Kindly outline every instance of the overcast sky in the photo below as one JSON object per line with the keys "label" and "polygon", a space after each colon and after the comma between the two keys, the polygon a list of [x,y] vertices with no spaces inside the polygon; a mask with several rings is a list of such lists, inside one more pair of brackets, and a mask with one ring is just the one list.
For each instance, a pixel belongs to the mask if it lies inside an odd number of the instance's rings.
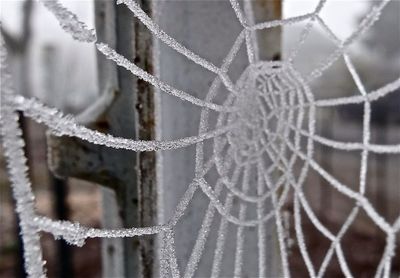
{"label": "overcast sky", "polygon": [[[323,18],[336,33],[339,36],[343,38],[349,35],[354,28],[357,17],[363,13],[366,9],[368,0],[329,0],[321,13]],[[41,5],[36,5],[35,23],[35,30],[38,30],[38,34],[46,40],[57,34],[61,33],[52,15],[46,11]],[[17,30],[18,26],[20,11],[20,4],[23,0],[1,0],[1,20],[7,27],[13,30]],[[311,12],[316,6],[319,0],[284,0],[284,16],[285,18]],[[90,26],[93,26],[92,0],[63,0],[62,3],[76,13],[84,21]],[[39,32],[40,29],[45,29],[46,32]]]}
{"label": "overcast sky", "polygon": [[[343,39],[349,36],[354,30],[356,26],[357,20],[367,10],[368,4],[372,0],[328,0],[321,12],[321,16],[324,20],[335,33],[338,36]],[[284,17],[286,18],[312,12],[318,4],[319,0],[284,0]]]}
{"label": "overcast sky", "polygon": [[[33,55],[35,68],[40,67],[43,45],[56,44],[60,55],[59,68],[65,68],[72,67],[74,76],[68,76],[68,91],[79,91],[83,90],[87,93],[89,91],[96,91],[96,77],[94,49],[92,44],[84,44],[74,41],[69,34],[63,31],[52,14],[45,9],[42,5],[35,5],[34,20]],[[343,39],[349,36],[353,31],[360,16],[366,12],[369,0],[329,0],[321,12],[321,16],[334,32],[338,36]],[[21,4],[24,0],[0,0],[0,18],[6,28],[12,31],[18,31],[20,20]],[[60,0],[61,3],[77,14],[80,19],[86,23],[89,27],[93,27],[93,4],[92,0]],[[283,13],[285,18],[296,16],[311,12],[315,9],[319,1],[317,0],[285,0]],[[36,96],[40,97],[42,77],[40,75],[40,70],[33,70],[33,85],[37,93]],[[86,88],[77,88],[85,84]],[[62,76],[66,74],[58,74]],[[85,80],[82,79],[84,75]],[[89,75],[90,72],[93,76]]]}

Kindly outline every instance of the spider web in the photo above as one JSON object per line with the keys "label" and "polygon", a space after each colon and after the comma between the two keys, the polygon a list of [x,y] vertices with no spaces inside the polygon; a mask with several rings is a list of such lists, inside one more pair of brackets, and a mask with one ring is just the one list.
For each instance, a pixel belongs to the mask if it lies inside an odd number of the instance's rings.
{"label": "spider web", "polygon": [[[291,189],[293,192],[295,231],[300,251],[310,276],[323,276],[332,257],[336,254],[343,274],[348,278],[352,275],[342,249],[341,240],[362,209],[386,235],[386,246],[375,275],[389,277],[395,251],[396,237],[400,229],[400,216],[391,225],[374,208],[365,196],[368,157],[370,153],[400,153],[400,145],[382,145],[370,143],[371,104],[400,88],[400,78],[373,91],[367,91],[356,69],[347,53],[348,47],[374,24],[389,1],[384,0],[376,3],[365,16],[351,36],[344,40],[338,38],[319,15],[327,1],[321,0],[313,12],[296,17],[254,24],[245,2],[245,13],[236,0],[229,1],[243,29],[225,58],[221,66],[217,66],[189,50],[167,34],[132,0],[120,0],[116,3],[126,5],[139,20],[151,31],[154,36],[190,60],[216,75],[205,99],[199,99],[188,93],[177,89],[141,69],[118,53],[107,44],[97,41],[95,31],[88,28],[72,13],[55,0],[41,0],[42,4],[57,18],[62,28],[76,40],[95,44],[98,50],[111,60],[162,91],[202,108],[198,135],[169,141],[135,141],[104,134],[79,125],[72,115],[66,115],[33,99],[14,94],[11,78],[8,72],[7,54],[1,38],[1,127],[2,139],[23,239],[26,272],[32,277],[42,277],[46,274],[39,239],[39,231],[45,231],[74,245],[83,246],[86,239],[97,237],[130,237],[159,234],[162,242],[160,253],[160,275],[193,277],[198,267],[216,211],[221,218],[210,277],[220,276],[228,225],[232,224],[237,227],[233,275],[237,277],[242,275],[244,251],[244,235],[247,227],[255,227],[257,231],[258,253],[258,276],[266,277],[265,257],[266,241],[265,232],[267,221],[274,220],[277,232],[283,277],[290,277],[286,240],[287,235],[281,210]],[[165,223],[152,227],[117,229],[113,230],[89,228],[67,221],[57,221],[39,215],[35,212],[34,199],[23,149],[24,143],[18,120],[18,111],[47,127],[54,135],[77,137],[92,143],[120,149],[135,151],[156,151],[182,148],[192,145],[196,145],[195,176],[180,200],[171,218]],[[319,221],[304,195],[303,188],[309,169],[313,169],[328,182],[330,186],[356,203],[338,233],[333,233]],[[362,142],[341,142],[315,134],[315,108],[333,107],[357,103],[364,105]],[[180,270],[175,252],[174,229],[181,220],[197,190],[202,191],[210,201],[192,252],[184,272]],[[284,62],[259,61],[255,40],[255,31],[288,25],[303,21],[307,23],[296,46]],[[313,158],[315,142],[340,150],[361,152],[360,180],[358,190],[351,189],[326,171]],[[315,100],[309,84],[324,73],[335,61],[342,57],[360,93],[355,96]],[[306,77],[301,76],[294,67],[293,60],[315,24],[320,25],[336,46],[335,50],[329,55]],[[305,243],[301,215],[302,208],[312,224],[332,243],[318,270],[313,264]],[[231,80],[227,73],[240,48],[244,43],[250,64],[237,81]],[[222,86],[230,93],[222,105],[214,101]],[[207,156],[204,147],[204,141],[213,141],[213,153]],[[210,111],[218,112],[217,122],[211,129]],[[216,181],[208,179],[206,174],[213,169],[217,171],[218,177]],[[239,200],[238,214],[233,213],[235,199]],[[294,171],[294,164],[301,162],[300,171]],[[221,192],[225,187],[227,192],[223,201]],[[247,213],[252,205],[255,209],[255,214]],[[302,137],[306,138],[306,145],[301,144]]]}

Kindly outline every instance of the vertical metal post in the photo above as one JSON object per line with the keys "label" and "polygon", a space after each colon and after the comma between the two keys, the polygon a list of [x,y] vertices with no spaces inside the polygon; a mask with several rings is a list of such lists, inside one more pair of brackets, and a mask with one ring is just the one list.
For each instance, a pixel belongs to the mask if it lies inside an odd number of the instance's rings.
{"label": "vertical metal post", "polygon": [[[260,60],[272,60],[277,61],[281,60],[281,55],[282,41],[281,37],[282,31],[282,26],[277,27],[268,29],[257,33],[257,37],[259,48],[259,54]],[[254,0],[256,1],[251,1],[252,5],[254,18],[255,22],[263,22],[267,21],[278,20],[282,18],[282,0]]]}
{"label": "vertical metal post", "polygon": [[[220,65],[235,39],[242,29],[228,1],[187,1],[156,1],[156,14],[160,14],[158,20],[163,30],[187,47],[216,65]],[[174,51],[161,42],[158,48],[159,55],[155,62],[158,64],[160,78],[167,83],[171,84],[200,98],[204,99],[214,76],[205,70]],[[164,218],[168,219],[172,214],[178,201],[182,196],[193,178],[195,166],[195,151],[193,147],[158,154],[162,157],[162,178],[159,182],[163,193],[160,197],[164,211]],[[173,138],[197,134],[201,110],[197,107],[161,94],[160,99],[161,108],[159,125],[162,138]],[[192,200],[183,220],[174,229],[177,243],[176,250],[177,258],[180,266],[185,266],[190,258],[208,202],[207,198],[201,193],[197,193]],[[278,27],[257,33],[261,60],[279,60],[281,56],[281,28]],[[275,230],[273,225],[266,225],[266,274],[270,277],[276,277],[279,272],[278,268],[279,263],[277,241],[274,236]],[[258,0],[251,2],[256,23],[281,18],[281,1]],[[251,254],[246,253],[242,275],[250,277],[257,276],[258,263],[257,244],[257,231],[253,229],[246,229],[246,236],[249,240],[246,244],[247,250],[256,250]],[[195,277],[208,277],[211,272],[214,250],[210,248],[205,248],[202,255],[202,262],[196,270]],[[239,76],[246,67],[248,63],[246,54],[241,51],[235,59],[234,66],[230,71],[231,75]],[[235,258],[235,244],[227,244],[223,256]],[[221,276],[231,276],[234,266],[228,263],[223,265],[221,272]],[[226,234],[226,242],[236,242],[236,234]],[[217,224],[211,228],[211,233],[218,228]]]}
{"label": "vertical metal post", "polygon": [[[128,72],[109,61],[99,53],[97,57],[99,71],[98,76],[99,91],[102,96],[111,95],[114,99],[101,117],[95,120],[111,134],[127,138],[137,139],[137,119],[134,109],[136,103],[137,85],[137,79]],[[122,227],[135,227],[139,226],[138,215],[137,162],[136,153],[105,148],[100,151],[103,158],[111,168],[107,175],[116,175],[117,179],[116,184],[110,186],[114,188],[117,201],[115,205],[110,192],[103,191],[103,224],[107,227],[118,225],[116,219],[119,214]],[[106,42],[129,60],[134,60],[136,56],[135,43],[135,23],[134,18],[128,9],[122,5],[118,6],[114,1],[95,1],[96,28],[99,41]],[[104,240],[103,251],[103,276],[115,276],[138,277],[139,264],[138,249],[139,243],[136,237],[116,240]],[[108,212],[110,203],[114,203],[113,213]],[[118,215],[112,215],[117,211]],[[115,166],[108,164],[112,162]]]}
{"label": "vertical metal post", "polygon": [[[44,79],[43,81],[45,89],[44,89],[46,97],[54,104],[55,103],[57,108],[62,108],[63,103],[59,102],[62,101],[54,94],[58,89],[61,93],[63,88],[57,87],[57,82],[54,73],[57,68],[57,61],[56,63],[57,52],[55,47],[48,45],[43,50],[43,61],[42,66],[44,74]],[[52,191],[55,202],[54,213],[58,220],[68,220],[69,212],[68,204],[66,199],[68,195],[68,184],[67,180],[61,179],[53,176],[53,174],[49,171],[48,173],[50,186]],[[73,272],[72,259],[72,249],[70,245],[64,241],[57,241],[57,272],[59,277],[64,278],[71,277]]]}
{"label": "vertical metal post", "polygon": [[[103,197],[102,203],[103,211],[102,223],[104,228],[136,227],[154,225],[157,205],[156,199],[155,154],[150,152],[138,153],[93,145],[76,138],[63,137],[59,138],[49,135],[48,145],[49,149],[49,165],[54,173],[63,177],[76,177],[103,185],[102,193]],[[151,140],[155,138],[155,130],[153,90],[149,85],[98,53],[97,57],[98,67],[98,90],[100,95],[97,101],[77,117],[80,123],[115,136],[137,140]],[[122,55],[148,72],[152,73],[152,38],[150,32],[136,21],[130,10],[124,5],[118,5],[113,1],[95,1],[95,22],[98,41],[106,43]],[[152,277],[154,253],[154,239],[133,237],[121,239],[104,239],[102,249],[103,277],[138,277],[142,274],[147,277]],[[147,13],[151,14],[150,1],[144,0],[140,3]]]}
{"label": "vertical metal post", "polygon": [[[141,227],[157,225],[157,190],[156,167],[156,156],[155,152],[141,152],[137,153],[138,169],[138,194],[139,224]],[[154,91],[154,87],[142,80],[137,80],[136,109],[138,138],[142,140],[156,140],[156,123]],[[136,33],[135,38],[136,55],[135,62],[139,67],[151,74],[154,74],[153,53],[153,38],[151,32],[143,24],[136,20],[135,29]],[[140,237],[140,258],[141,274],[145,277],[154,277],[154,269],[156,254],[155,236]],[[153,18],[152,1],[148,0],[141,0],[137,1],[146,14]]]}
{"label": "vertical metal post", "polygon": [[[261,31],[257,33],[257,40],[259,53],[258,53],[260,60],[266,60],[279,61],[282,57],[282,26]],[[255,23],[275,20],[279,20],[282,18],[283,8],[283,0],[254,0],[256,1],[251,1],[253,14]],[[270,250],[266,252],[266,260],[267,275],[272,277],[273,276],[282,275],[283,270],[280,268],[281,264],[279,253],[280,252],[275,228],[266,227],[267,249]]]}

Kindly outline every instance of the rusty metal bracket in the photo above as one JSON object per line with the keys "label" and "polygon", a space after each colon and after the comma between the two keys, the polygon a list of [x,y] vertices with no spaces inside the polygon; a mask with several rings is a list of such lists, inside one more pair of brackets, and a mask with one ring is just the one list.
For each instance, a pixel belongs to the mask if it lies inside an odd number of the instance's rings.
{"label": "rusty metal bracket", "polygon": [[[110,188],[116,190],[119,184],[123,184],[123,180],[116,172],[115,165],[104,156],[107,148],[102,146],[92,144],[78,138],[65,136],[59,137],[47,132],[48,164],[51,171],[60,178],[73,177],[97,183]],[[111,133],[109,120],[107,118],[108,111],[113,104],[116,98],[115,94],[105,94],[104,97],[100,98],[101,102],[97,102],[82,113],[76,117],[78,123],[86,126],[92,129],[107,133]]]}

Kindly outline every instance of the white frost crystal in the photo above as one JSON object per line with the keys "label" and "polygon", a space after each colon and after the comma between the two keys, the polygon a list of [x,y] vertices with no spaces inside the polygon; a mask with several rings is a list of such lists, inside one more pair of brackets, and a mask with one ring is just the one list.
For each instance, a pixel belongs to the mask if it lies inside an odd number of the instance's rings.
{"label": "white frost crystal", "polygon": [[39,0],[48,10],[52,12],[59,22],[60,26],[76,40],[84,42],[96,42],[96,35],[95,30],[88,28],[85,23],[79,21],[77,16],[59,3],[58,0]]}
{"label": "white frost crystal", "polygon": [[14,197],[16,201],[16,210],[18,214],[21,231],[24,247],[24,255],[26,272],[32,277],[44,277],[44,267],[45,262],[42,259],[42,251],[40,245],[40,240],[37,227],[32,220],[35,216],[34,199],[30,181],[27,175],[28,171],[27,162],[23,149],[25,145],[19,125],[19,116],[17,111],[12,104],[12,100],[14,96],[13,87],[8,69],[7,60],[7,54],[2,36],[0,37],[1,81],[1,96],[0,100],[1,106],[0,112],[1,118],[0,124],[4,154],[7,160],[7,166],[12,187]]}

